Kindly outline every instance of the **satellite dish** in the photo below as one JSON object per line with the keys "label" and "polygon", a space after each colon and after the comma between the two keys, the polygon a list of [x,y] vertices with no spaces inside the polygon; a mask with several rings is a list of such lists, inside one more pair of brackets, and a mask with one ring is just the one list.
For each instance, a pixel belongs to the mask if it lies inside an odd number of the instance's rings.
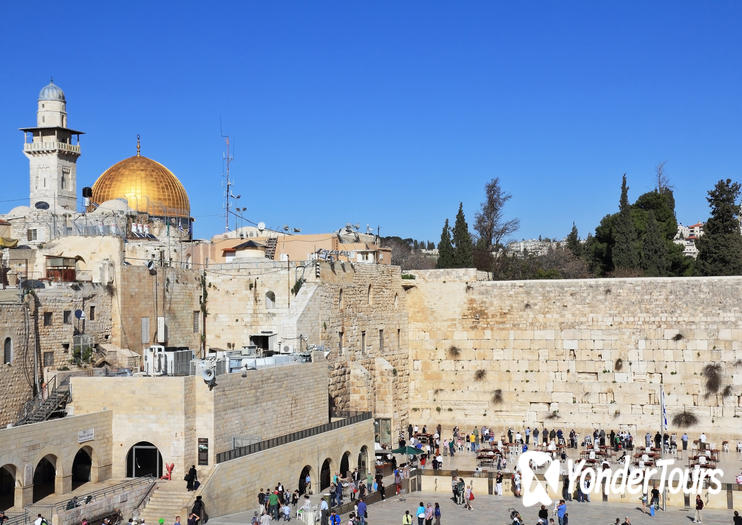
{"label": "satellite dish", "polygon": [[37,201],[34,205],[35,208],[41,210],[45,210],[49,209],[49,204],[45,201]]}
{"label": "satellite dish", "polygon": [[257,229],[262,232],[266,227],[264,222],[259,222],[257,225]]}
{"label": "satellite dish", "polygon": [[75,317],[78,319],[84,320],[85,318],[85,314],[83,310],[79,309],[76,309],[74,313]]}
{"label": "satellite dish", "polygon": [[154,262],[155,261],[150,260],[149,262],[148,260],[147,267],[149,271],[153,270],[155,265]]}

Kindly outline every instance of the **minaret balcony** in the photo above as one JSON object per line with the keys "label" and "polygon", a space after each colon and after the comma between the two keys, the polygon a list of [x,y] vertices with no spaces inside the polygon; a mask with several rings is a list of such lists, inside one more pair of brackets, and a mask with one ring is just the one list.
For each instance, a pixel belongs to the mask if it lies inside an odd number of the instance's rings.
{"label": "minaret balcony", "polygon": [[40,153],[47,152],[62,151],[79,155],[80,153],[80,144],[70,144],[62,142],[58,142],[29,142],[24,144],[24,153]]}

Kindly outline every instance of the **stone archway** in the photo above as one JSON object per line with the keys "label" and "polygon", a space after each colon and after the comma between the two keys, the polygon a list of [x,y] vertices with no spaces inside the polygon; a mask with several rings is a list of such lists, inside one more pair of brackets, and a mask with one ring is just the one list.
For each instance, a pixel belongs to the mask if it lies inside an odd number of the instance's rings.
{"label": "stone archway", "polygon": [[75,456],[72,464],[71,473],[72,490],[73,490],[85,483],[91,481],[92,462],[92,450],[88,445],[80,449]]}
{"label": "stone archway", "polygon": [[362,446],[358,456],[358,464],[357,462],[359,472],[362,476],[368,473],[368,449],[366,445]]}
{"label": "stone archway", "polygon": [[349,477],[350,465],[350,455],[351,455],[350,451],[346,451],[343,455],[340,462],[340,477],[344,478]]}
{"label": "stone archway", "polygon": [[11,464],[7,464],[0,467],[0,510],[6,510],[14,506],[15,502],[16,482],[17,470],[15,466]]}
{"label": "stone archway", "polygon": [[57,471],[57,457],[49,453],[41,459],[37,464],[33,476],[33,501],[34,503],[45,497],[55,493],[55,486]]}
{"label": "stone archway", "polygon": [[[311,484],[313,476],[311,466],[307,465],[303,467],[303,468],[300,474],[298,483],[299,493],[302,495],[308,492],[311,494]],[[307,480],[308,475],[310,480],[308,487]]]}
{"label": "stone archway", "polygon": [[326,458],[322,464],[320,472],[320,482],[319,486],[320,490],[324,490],[330,487],[332,475],[332,461],[330,458]]}
{"label": "stone archway", "polygon": [[163,462],[161,454],[158,448],[150,442],[141,441],[132,446],[127,453],[126,462],[126,477],[141,477],[150,475],[159,478],[162,476]]}

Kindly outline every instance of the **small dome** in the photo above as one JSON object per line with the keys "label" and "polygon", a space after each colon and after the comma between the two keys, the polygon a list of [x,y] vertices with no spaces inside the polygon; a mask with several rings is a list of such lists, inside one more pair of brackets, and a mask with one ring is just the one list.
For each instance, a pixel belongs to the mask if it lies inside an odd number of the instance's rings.
{"label": "small dome", "polygon": [[53,83],[51,80],[49,84],[42,88],[39,95],[39,101],[57,101],[66,102],[64,93],[60,87]]}

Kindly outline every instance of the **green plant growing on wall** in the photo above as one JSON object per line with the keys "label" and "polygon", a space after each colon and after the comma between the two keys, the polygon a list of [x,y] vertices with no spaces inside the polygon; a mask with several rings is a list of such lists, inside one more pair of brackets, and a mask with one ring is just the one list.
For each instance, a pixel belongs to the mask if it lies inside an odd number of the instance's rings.
{"label": "green plant growing on wall", "polygon": [[684,410],[684,411],[675,415],[672,420],[673,425],[680,428],[687,428],[695,425],[699,422],[695,415]]}
{"label": "green plant growing on wall", "polygon": [[453,345],[451,345],[448,350],[448,353],[450,357],[454,359],[458,358],[461,354],[461,350],[457,347]]}

